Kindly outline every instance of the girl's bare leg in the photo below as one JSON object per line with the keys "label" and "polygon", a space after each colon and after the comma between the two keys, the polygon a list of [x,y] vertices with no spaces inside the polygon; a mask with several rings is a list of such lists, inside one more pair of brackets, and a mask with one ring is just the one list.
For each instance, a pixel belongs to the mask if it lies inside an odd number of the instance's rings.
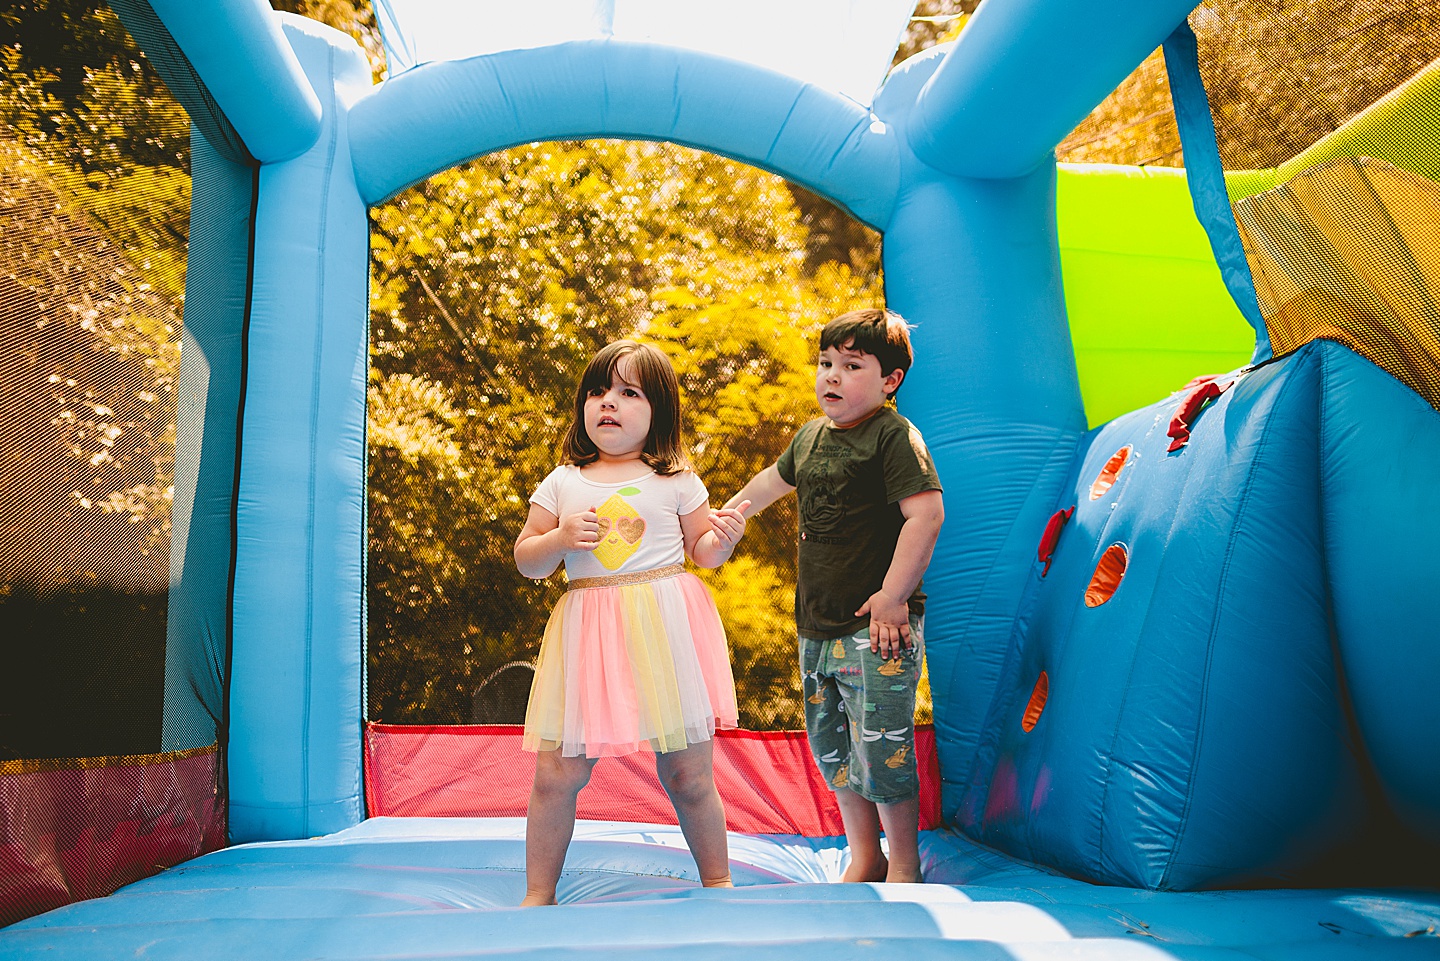
{"label": "girl's bare leg", "polygon": [[918,848],[918,797],[907,801],[877,804],[878,816],[883,825],[889,853],[888,867],[884,880],[892,882],[918,883],[922,881]]}
{"label": "girl's bare leg", "polygon": [[834,793],[841,813],[850,854],[850,862],[842,878],[843,882],[869,882],[886,880],[889,866],[880,844],[881,824],[877,804],[846,788],[837,788]]}
{"label": "girl's bare leg", "polygon": [[683,750],[656,755],[657,774],[674,806],[682,832],[696,862],[703,885],[707,887],[732,887],[728,855],[728,843],[723,806],[714,782],[713,769],[713,741],[708,740],[692,744]]}
{"label": "girl's bare leg", "polygon": [[557,885],[574,828],[577,794],[588,782],[595,760],[582,757],[562,757],[558,750],[537,752],[535,775],[527,813],[526,836],[526,893],[521,906],[554,904]]}

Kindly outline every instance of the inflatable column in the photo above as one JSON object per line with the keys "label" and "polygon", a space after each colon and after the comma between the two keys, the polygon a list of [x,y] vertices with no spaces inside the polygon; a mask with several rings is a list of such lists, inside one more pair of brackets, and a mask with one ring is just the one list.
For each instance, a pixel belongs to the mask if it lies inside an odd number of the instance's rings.
{"label": "inflatable column", "polygon": [[874,107],[877,117],[899,131],[901,161],[900,191],[884,236],[887,303],[915,325],[916,365],[899,395],[899,406],[925,434],[945,488],[946,523],[927,577],[927,642],[947,821],[952,818],[974,763],[976,744],[999,679],[1040,534],[1086,424],[1062,292],[1055,214],[1055,145],[1188,14],[1189,0],[1127,5],[1124,17],[1095,17],[1093,10],[1066,0],[1020,0],[981,8],[954,46],[914,58],[889,78]]}
{"label": "inflatable column", "polygon": [[372,87],[369,66],[360,48],[343,34],[299,17],[285,17],[285,33],[323,107],[321,130],[315,144],[294,159],[262,165],[258,180],[252,312],[249,325],[239,481],[228,762],[230,827],[232,841],[296,838],[328,833],[357,823],[362,817],[361,752],[363,625],[365,380],[367,372],[367,212],[350,171],[348,108]]}

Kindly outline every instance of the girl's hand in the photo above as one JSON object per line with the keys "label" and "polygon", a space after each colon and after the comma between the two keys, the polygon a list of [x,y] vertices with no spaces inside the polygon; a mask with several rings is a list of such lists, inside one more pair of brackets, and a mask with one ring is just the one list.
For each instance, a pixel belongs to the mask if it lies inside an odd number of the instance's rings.
{"label": "girl's hand", "polygon": [[584,511],[567,515],[561,519],[556,532],[561,545],[567,553],[575,551],[592,551],[597,548],[599,541],[598,515],[595,508],[591,507]]}
{"label": "girl's hand", "polygon": [[746,520],[743,512],[752,503],[746,499],[733,508],[723,508],[717,511],[711,511],[709,517],[712,532],[719,547],[726,552],[731,551],[742,538],[746,527]]}
{"label": "girl's hand", "polygon": [[882,591],[876,591],[856,613],[856,617],[870,614],[870,650],[887,659],[901,656],[902,652],[910,646],[908,603],[895,601]]}

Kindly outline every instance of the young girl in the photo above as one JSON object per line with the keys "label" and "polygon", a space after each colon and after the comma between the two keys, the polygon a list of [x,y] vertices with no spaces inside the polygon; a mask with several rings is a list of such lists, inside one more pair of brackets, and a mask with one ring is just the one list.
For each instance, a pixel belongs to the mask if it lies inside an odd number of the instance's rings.
{"label": "young girl", "polygon": [[710,512],[706,487],[690,469],[681,441],[678,381],[668,358],[655,347],[624,340],[604,346],[592,359],[578,384],[573,421],[564,442],[564,462],[545,478],[531,499],[530,513],[513,549],[517,567],[526,577],[545,578],[564,560],[569,588],[547,623],[527,711],[523,747],[538,754],[526,828],[526,905],[552,904],[574,826],[577,798],[598,758],[650,749],[705,886],[730,886],[724,811],[713,780],[711,737],[716,729],[736,726],[737,710],[725,636],[713,600],[699,579],[683,569],[684,556],[707,568],[722,564],[744,532],[743,507]]}

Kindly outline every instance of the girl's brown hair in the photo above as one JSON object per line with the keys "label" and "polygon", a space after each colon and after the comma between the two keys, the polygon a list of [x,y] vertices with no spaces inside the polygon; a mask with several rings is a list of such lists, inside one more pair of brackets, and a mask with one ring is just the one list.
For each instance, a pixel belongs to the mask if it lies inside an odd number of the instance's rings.
{"label": "girl's brown hair", "polygon": [[628,359],[627,380],[638,385],[651,405],[652,419],[641,460],[662,476],[690,469],[689,459],[681,440],[681,415],[678,380],[669,358],[655,346],[622,339],[606,345],[590,361],[577,386],[572,423],[563,441],[563,456],[568,463],[583,466],[597,460],[600,453],[584,427],[584,407],[586,398],[593,389],[610,387],[620,363]]}

